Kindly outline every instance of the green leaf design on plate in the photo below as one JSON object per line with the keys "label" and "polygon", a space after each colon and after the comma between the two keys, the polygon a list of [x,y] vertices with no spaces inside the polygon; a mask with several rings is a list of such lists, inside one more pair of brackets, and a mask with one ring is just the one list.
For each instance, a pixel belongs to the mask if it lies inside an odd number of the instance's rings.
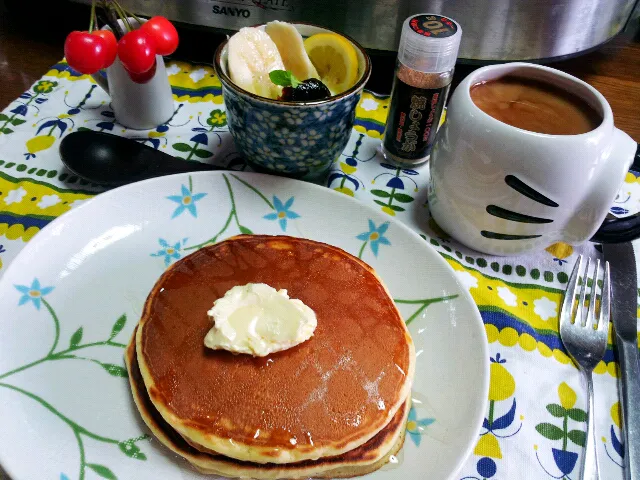
{"label": "green leaf design on plate", "polygon": [[126,324],[126,314],[123,314],[122,316],[117,319],[112,328],[112,330],[109,339],[110,340],[117,336]]}
{"label": "green leaf design on plate", "polygon": [[0,113],[0,121],[5,121],[9,120],[9,118],[6,114],[2,113]]}
{"label": "green leaf design on plate", "polygon": [[565,408],[558,404],[550,404],[546,406],[546,409],[555,417],[561,418],[565,416],[567,412]]}
{"label": "green leaf design on plate", "polygon": [[586,422],[587,418],[587,416],[586,412],[580,409],[576,408],[572,408],[567,411],[568,415],[572,420],[580,422]]}
{"label": "green leaf design on plate", "polygon": [[383,190],[375,189],[374,189],[369,192],[373,195],[384,198],[388,198],[390,197],[390,193]]}
{"label": "green leaf design on plate", "polygon": [[0,128],[0,133],[7,134],[13,133],[13,130],[7,127],[3,128]]}
{"label": "green leaf design on plate", "polygon": [[586,442],[586,433],[582,431],[578,430],[572,430],[568,432],[568,437],[572,442],[581,447],[584,447]]}
{"label": "green leaf design on plate", "polygon": [[21,119],[17,118],[15,118],[11,120],[11,124],[15,126],[17,126],[26,123],[26,120]]}
{"label": "green leaf design on plate", "polygon": [[92,131],[92,129],[85,127],[81,126],[76,129],[76,131]]}
{"label": "green leaf design on plate", "polygon": [[128,377],[128,375],[127,370],[123,367],[118,365],[105,363],[100,363],[100,364],[110,375],[118,377]]}
{"label": "green leaf design on plate", "polygon": [[83,334],[83,327],[79,327],[74,333],[71,337],[70,342],[70,348],[74,348],[78,346],[82,340]]}
{"label": "green leaf design on plate", "polygon": [[562,429],[552,424],[548,423],[542,423],[537,425],[536,425],[535,429],[544,437],[550,440],[558,440],[562,438],[564,434]]}
{"label": "green leaf design on plate", "polygon": [[191,150],[191,148],[188,144],[184,143],[176,143],[171,146],[174,148],[174,149],[182,152],[187,152]]}
{"label": "green leaf design on plate", "polygon": [[240,232],[244,234],[252,234],[253,232],[248,228],[244,226],[240,225],[239,228]]}
{"label": "green leaf design on plate", "polygon": [[118,445],[119,449],[126,455],[131,458],[141,460],[146,460],[147,458],[145,454],[141,452],[138,446],[134,444],[132,440],[129,440],[124,442],[120,442]]}
{"label": "green leaf design on plate", "polygon": [[105,466],[97,464],[87,464],[86,466],[90,468],[97,474],[103,478],[110,480],[117,480],[116,476],[110,469]]}
{"label": "green leaf design on plate", "polygon": [[208,158],[214,155],[213,154],[213,153],[203,149],[197,149],[193,152],[197,157],[202,158]]}
{"label": "green leaf design on plate", "polygon": [[397,201],[404,203],[409,203],[415,200],[414,199],[414,198],[409,195],[402,193],[393,193],[393,198]]}

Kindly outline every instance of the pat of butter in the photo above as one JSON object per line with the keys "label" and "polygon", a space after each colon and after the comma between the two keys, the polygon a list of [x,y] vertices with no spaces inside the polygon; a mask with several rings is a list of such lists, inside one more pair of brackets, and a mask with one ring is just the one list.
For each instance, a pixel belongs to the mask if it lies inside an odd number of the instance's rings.
{"label": "pat of butter", "polygon": [[243,286],[236,286],[227,291],[224,296],[215,301],[212,309],[207,312],[214,324],[204,339],[204,345],[212,349],[222,349],[237,353],[243,353],[262,357],[274,352],[285,350],[306,341],[312,336],[317,324],[317,319],[314,311],[298,299],[290,299],[285,289],[277,290],[265,283],[250,283]]}

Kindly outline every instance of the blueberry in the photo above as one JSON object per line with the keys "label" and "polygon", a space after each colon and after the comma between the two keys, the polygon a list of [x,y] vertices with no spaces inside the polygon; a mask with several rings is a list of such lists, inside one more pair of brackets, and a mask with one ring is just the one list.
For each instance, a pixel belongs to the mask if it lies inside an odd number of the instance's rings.
{"label": "blueberry", "polygon": [[314,78],[310,78],[303,81],[293,89],[291,101],[312,101],[325,99],[331,96],[329,89],[319,80]]}

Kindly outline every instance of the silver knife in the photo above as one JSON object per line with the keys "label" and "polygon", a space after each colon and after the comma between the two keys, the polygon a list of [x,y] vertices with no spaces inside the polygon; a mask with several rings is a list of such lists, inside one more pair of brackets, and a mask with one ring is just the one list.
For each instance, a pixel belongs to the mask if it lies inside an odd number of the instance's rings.
{"label": "silver knife", "polygon": [[610,262],[611,286],[613,299],[612,304],[612,318],[616,334],[618,354],[620,364],[621,380],[620,394],[622,407],[622,424],[624,443],[624,454],[625,480],[634,480],[640,479],[640,370],[638,354],[638,336],[637,303],[638,289],[636,269],[636,262],[632,243],[627,243],[602,245],[605,259]]}

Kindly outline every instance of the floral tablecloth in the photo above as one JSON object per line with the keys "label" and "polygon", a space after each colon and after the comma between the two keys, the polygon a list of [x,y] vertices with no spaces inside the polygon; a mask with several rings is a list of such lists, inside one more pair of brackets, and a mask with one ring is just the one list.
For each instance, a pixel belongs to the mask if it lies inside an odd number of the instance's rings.
{"label": "floral tablecloth", "polygon": [[[579,373],[567,355],[558,335],[558,310],[569,275],[578,254],[600,255],[591,243],[575,249],[565,244],[553,244],[539,254],[519,257],[492,257],[469,250],[448,237],[430,218],[426,200],[427,168],[399,169],[383,162],[377,152],[390,98],[366,91],[358,106],[356,123],[350,142],[326,179],[326,187],[356,198],[400,220],[419,232],[449,263],[473,297],[484,320],[490,353],[491,384],[485,422],[472,454],[458,475],[460,479],[516,479],[577,478],[585,437],[585,393]],[[227,127],[220,83],[210,66],[173,62],[167,65],[176,107],[172,119],[152,131],[131,131],[117,124],[106,93],[87,76],[77,74],[63,62],[54,66],[45,76],[0,113],[0,275],[31,238],[50,221],[101,192],[101,188],[78,178],[63,169],[58,153],[60,138],[72,131],[91,129],[126,136],[184,159],[210,162],[241,171],[247,168],[235,151]],[[622,479],[622,452],[617,384],[618,368],[611,343],[595,372],[598,453],[603,479]],[[640,178],[629,172],[611,213],[621,215],[640,209]],[[406,427],[410,433],[420,427],[411,418]],[[370,242],[370,247],[375,255],[377,242]],[[382,226],[372,225],[370,235]],[[407,442],[420,437],[409,435]]]}

